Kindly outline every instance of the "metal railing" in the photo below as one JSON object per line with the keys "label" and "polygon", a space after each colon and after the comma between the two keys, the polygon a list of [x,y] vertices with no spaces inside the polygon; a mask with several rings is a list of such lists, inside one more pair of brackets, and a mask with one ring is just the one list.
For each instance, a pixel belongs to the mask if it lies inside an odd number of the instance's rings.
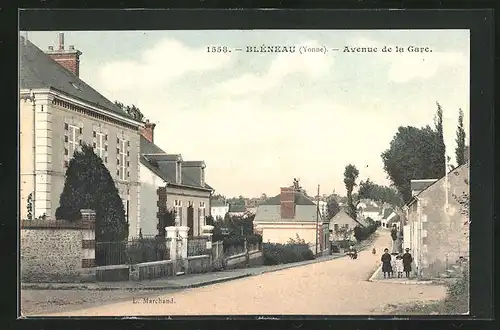
{"label": "metal railing", "polygon": [[165,238],[159,237],[143,237],[124,241],[104,242],[96,242],[95,247],[95,255],[96,265],[101,266],[128,264],[133,264],[156,261],[167,260],[169,259],[169,249]]}
{"label": "metal railing", "polygon": [[188,257],[191,256],[195,256],[209,254],[210,252],[211,251],[207,251],[207,247],[208,237],[202,236],[198,236],[200,237],[189,237],[187,241],[188,245],[187,246],[187,253]]}

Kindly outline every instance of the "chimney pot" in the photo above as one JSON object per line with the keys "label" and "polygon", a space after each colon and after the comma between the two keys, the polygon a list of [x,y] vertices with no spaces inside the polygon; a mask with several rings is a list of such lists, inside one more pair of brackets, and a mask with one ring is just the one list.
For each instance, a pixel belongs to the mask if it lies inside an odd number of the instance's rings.
{"label": "chimney pot", "polygon": [[59,48],[60,50],[64,50],[64,33],[59,33]]}
{"label": "chimney pot", "polygon": [[74,48],[75,50],[74,45],[70,45],[69,48],[69,50],[74,50]]}
{"label": "chimney pot", "polygon": [[49,51],[53,51],[53,46],[49,46],[48,49]]}

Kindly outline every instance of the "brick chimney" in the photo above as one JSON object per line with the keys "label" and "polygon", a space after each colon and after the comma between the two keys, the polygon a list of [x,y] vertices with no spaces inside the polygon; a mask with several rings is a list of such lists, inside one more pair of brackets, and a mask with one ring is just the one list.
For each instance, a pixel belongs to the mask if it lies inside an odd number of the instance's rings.
{"label": "brick chimney", "polygon": [[64,33],[59,33],[59,46],[56,51],[51,45],[46,52],[50,57],[58,63],[65,68],[70,71],[78,77],[79,75],[80,55],[83,55],[80,51],[75,49],[71,44],[68,49],[65,49],[64,40]]}
{"label": "brick chimney", "polygon": [[295,215],[295,191],[293,187],[282,187],[281,190],[280,196],[280,200],[281,218],[284,219],[294,219]]}
{"label": "brick chimney", "polygon": [[154,129],[156,125],[157,124],[151,123],[148,121],[150,120],[146,120],[144,124],[145,124],[145,128],[141,128],[141,135],[149,141],[149,142],[154,143]]}

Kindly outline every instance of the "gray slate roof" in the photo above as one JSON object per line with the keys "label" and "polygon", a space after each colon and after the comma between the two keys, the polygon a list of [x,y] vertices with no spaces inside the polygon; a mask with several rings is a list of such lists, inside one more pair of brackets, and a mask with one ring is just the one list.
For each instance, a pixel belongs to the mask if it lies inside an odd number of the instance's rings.
{"label": "gray slate roof", "polygon": [[420,191],[427,189],[430,186],[438,180],[439,179],[424,179],[426,180],[422,180],[414,181],[416,180],[411,180],[410,184],[411,186],[411,190]]}
{"label": "gray slate roof", "polygon": [[90,104],[97,107],[120,115],[127,118],[132,118],[126,112],[98,92],[74,74],[56,62],[48,55],[28,40],[25,45],[25,37],[20,37],[19,47],[20,63],[20,71],[19,73],[21,89],[35,89],[50,88],[62,93]]}
{"label": "gray slate roof", "polygon": [[[173,155],[168,154],[156,145],[145,138],[141,134],[140,141],[141,157],[140,159],[141,163],[167,183],[176,185],[176,168],[175,163],[165,160],[171,160]],[[206,182],[204,187],[201,186],[200,179],[196,180],[188,172],[183,169],[182,172],[182,182],[181,186],[189,187],[208,190],[213,190]],[[151,154],[156,154],[168,155],[170,157],[152,157]]]}
{"label": "gray slate roof", "polygon": [[[256,216],[255,214],[254,222],[315,222],[317,221],[317,207],[313,202],[313,205],[295,205],[295,219],[281,219],[281,210],[280,205],[274,205],[264,204],[257,207]],[[320,218],[318,221],[322,221]]]}
{"label": "gray slate roof", "polygon": [[246,210],[246,209],[245,205],[241,204],[230,204],[229,207],[229,212],[245,212]]}
{"label": "gray slate roof", "polygon": [[211,200],[211,207],[222,207],[227,205],[223,202],[224,201],[217,200]]}

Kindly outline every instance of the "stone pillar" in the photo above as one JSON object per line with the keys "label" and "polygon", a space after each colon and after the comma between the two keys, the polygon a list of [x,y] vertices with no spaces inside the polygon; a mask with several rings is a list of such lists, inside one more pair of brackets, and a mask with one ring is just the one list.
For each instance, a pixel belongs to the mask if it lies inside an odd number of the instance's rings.
{"label": "stone pillar", "polygon": [[180,226],[178,227],[177,228],[178,234],[181,241],[181,253],[180,253],[186,273],[187,273],[188,267],[188,257],[187,253],[188,243],[188,232],[190,228],[186,226]]}
{"label": "stone pillar", "polygon": [[166,237],[166,244],[169,251],[170,260],[175,261],[176,261],[177,253],[176,249],[177,247],[177,228],[173,226],[168,226],[170,227],[165,227]]}
{"label": "stone pillar", "polygon": [[95,218],[96,214],[94,210],[88,209],[81,209],[80,212],[82,216],[81,218],[82,228],[82,268],[91,268],[95,267]]}

